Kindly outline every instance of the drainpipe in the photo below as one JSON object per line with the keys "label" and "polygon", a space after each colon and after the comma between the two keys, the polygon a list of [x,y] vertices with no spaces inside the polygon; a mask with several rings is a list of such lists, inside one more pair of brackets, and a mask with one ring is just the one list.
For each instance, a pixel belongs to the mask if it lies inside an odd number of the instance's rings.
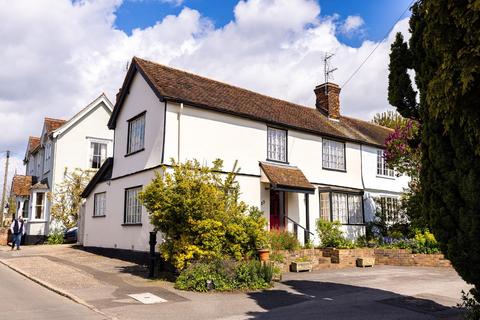
{"label": "drainpipe", "polygon": [[180,109],[178,113],[178,135],[177,154],[177,162],[180,162],[181,160],[181,121],[181,116],[183,111],[183,107],[184,107],[183,103],[180,103]]}
{"label": "drainpipe", "polygon": [[309,213],[309,194],[307,193],[305,193],[305,198],[306,216],[306,228],[304,236],[304,241],[306,245],[309,241],[310,239],[310,232],[309,234],[310,228],[310,223],[309,218],[310,220]]}

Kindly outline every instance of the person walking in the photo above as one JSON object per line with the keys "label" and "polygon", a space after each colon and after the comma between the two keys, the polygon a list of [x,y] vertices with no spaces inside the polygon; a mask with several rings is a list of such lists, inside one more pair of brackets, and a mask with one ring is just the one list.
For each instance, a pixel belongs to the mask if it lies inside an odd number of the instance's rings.
{"label": "person walking", "polygon": [[10,229],[12,233],[12,246],[11,250],[13,250],[16,244],[17,250],[20,250],[20,245],[22,238],[22,237],[25,233],[25,228],[24,221],[21,215],[18,218],[13,221],[10,227]]}

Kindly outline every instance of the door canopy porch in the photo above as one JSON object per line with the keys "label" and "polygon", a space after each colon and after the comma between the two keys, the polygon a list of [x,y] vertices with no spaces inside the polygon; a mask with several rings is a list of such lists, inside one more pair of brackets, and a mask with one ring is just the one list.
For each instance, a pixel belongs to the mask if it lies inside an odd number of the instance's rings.
{"label": "door canopy porch", "polygon": [[273,190],[311,194],[315,193],[315,188],[308,180],[299,168],[292,166],[260,162],[261,171],[261,178],[262,182],[269,182],[271,185]]}

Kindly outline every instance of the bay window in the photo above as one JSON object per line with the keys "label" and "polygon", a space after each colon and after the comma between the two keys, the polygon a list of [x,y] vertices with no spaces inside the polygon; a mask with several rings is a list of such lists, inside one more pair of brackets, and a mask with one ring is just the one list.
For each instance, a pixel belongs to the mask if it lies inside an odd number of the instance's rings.
{"label": "bay window", "polygon": [[362,195],[358,194],[354,194],[332,191],[330,192],[320,192],[320,217],[325,220],[330,221],[338,221],[342,224],[364,224],[363,211],[363,202]]}

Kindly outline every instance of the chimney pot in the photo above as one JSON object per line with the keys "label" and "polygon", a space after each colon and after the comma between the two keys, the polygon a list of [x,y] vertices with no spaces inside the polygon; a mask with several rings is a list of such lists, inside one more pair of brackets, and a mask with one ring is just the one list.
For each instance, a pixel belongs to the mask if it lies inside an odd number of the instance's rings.
{"label": "chimney pot", "polygon": [[316,108],[321,112],[330,118],[335,119],[340,119],[340,107],[339,96],[341,89],[338,85],[333,83],[328,82],[317,86],[314,90],[316,97]]}

